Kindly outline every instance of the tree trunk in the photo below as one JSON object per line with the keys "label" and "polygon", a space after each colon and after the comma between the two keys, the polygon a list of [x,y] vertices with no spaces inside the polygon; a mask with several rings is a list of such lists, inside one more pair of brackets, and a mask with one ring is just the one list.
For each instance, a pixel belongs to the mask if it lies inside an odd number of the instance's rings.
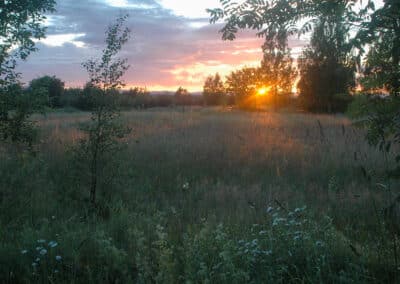
{"label": "tree trunk", "polygon": [[89,197],[90,203],[93,207],[93,209],[96,205],[97,182],[97,175],[98,175],[97,171],[98,165],[97,167],[98,162],[99,146],[100,142],[101,128],[102,120],[101,122],[103,112],[103,108],[102,105],[98,111],[97,118],[97,126],[95,135],[96,137],[95,141],[93,141],[93,143],[92,148],[93,146],[92,158],[90,166],[91,179],[90,190],[90,195]]}
{"label": "tree trunk", "polygon": [[400,66],[399,68],[400,62],[400,26],[396,19],[394,19],[393,22],[395,35],[393,41],[393,51],[392,49],[393,66],[395,69],[392,75],[392,82],[393,90],[395,95],[399,95],[400,91]]}
{"label": "tree trunk", "polygon": [[93,208],[96,206],[96,201],[97,181],[97,144],[96,146],[93,155],[91,163],[91,176],[90,195],[90,203]]}

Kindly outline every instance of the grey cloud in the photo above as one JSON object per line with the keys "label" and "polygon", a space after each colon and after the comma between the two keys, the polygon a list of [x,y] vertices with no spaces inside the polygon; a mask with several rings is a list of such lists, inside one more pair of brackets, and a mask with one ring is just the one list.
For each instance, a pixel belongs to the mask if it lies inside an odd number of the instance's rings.
{"label": "grey cloud", "polygon": [[[87,75],[81,67],[81,62],[98,55],[104,44],[104,30],[122,11],[130,14],[128,25],[132,32],[132,38],[125,47],[121,55],[128,58],[132,67],[125,76],[127,83],[141,85],[179,85],[183,82],[176,82],[171,72],[174,68],[188,66],[197,62],[206,64],[211,61],[223,64],[239,64],[243,57],[237,56],[226,56],[237,50],[256,47],[261,45],[262,40],[256,38],[254,31],[242,32],[235,42],[223,42],[218,31],[222,25],[208,25],[198,28],[193,28],[193,23],[204,23],[208,19],[189,19],[175,15],[169,10],[162,8],[156,0],[129,0],[130,4],[142,4],[153,7],[147,9],[137,8],[123,10],[117,7],[111,7],[101,0],[58,0],[57,12],[52,17],[54,24],[48,27],[48,35],[84,33],[86,35],[76,39],[85,43],[86,48],[79,48],[71,44],[65,44],[60,47],[54,47],[38,44],[39,51],[29,57],[28,61],[21,64],[18,69],[23,73],[23,78],[26,82],[38,76],[46,74],[55,75],[61,78],[71,85],[83,85],[87,79]],[[292,41],[295,47],[304,43],[300,41]]]}

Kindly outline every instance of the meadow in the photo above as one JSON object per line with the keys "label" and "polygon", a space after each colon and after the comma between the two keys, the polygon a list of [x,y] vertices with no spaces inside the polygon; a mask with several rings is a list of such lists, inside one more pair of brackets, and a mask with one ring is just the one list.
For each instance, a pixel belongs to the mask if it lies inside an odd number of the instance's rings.
{"label": "meadow", "polygon": [[90,118],[90,113],[60,111],[37,117],[41,138],[35,155],[13,155],[11,150],[3,148],[0,170],[1,204],[0,211],[0,283],[131,283],[360,283],[395,282],[398,276],[397,250],[394,238],[384,225],[382,211],[394,198],[397,184],[387,179],[384,173],[392,161],[365,141],[365,132],[343,115],[324,115],[278,112],[245,112],[225,108],[182,107],[123,112],[121,119],[133,130],[125,140],[121,152],[110,160],[101,180],[101,211],[96,217],[88,214],[88,184],[84,170],[74,158],[73,148],[82,136],[78,126]]}

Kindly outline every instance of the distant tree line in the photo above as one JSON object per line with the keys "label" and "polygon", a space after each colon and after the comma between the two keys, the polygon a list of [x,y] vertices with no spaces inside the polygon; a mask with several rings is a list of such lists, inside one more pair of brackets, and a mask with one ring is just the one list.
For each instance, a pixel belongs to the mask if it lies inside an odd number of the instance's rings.
{"label": "distant tree line", "polygon": [[[88,111],[93,110],[95,103],[94,98],[102,89],[89,82],[82,88],[65,88],[65,84],[61,79],[54,76],[47,75],[32,80],[24,90],[24,92],[34,95],[40,93],[45,102],[45,106],[52,108],[74,108],[79,110]],[[135,87],[127,90],[113,89],[108,92],[116,105],[123,109],[145,109],[155,107],[169,107],[181,105],[204,105],[202,96],[190,94],[187,90],[181,87],[174,93],[164,93],[151,94],[150,91],[143,87]]]}

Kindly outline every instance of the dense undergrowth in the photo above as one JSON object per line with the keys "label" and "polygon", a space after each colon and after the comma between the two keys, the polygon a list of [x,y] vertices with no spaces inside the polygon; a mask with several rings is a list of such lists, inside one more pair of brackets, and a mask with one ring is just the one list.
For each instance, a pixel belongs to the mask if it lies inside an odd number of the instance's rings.
{"label": "dense undergrowth", "polygon": [[398,276],[392,235],[385,229],[380,211],[391,198],[392,193],[376,185],[386,182],[380,172],[371,170],[385,164],[378,153],[367,145],[360,130],[356,130],[342,117],[289,114],[222,112],[195,110],[180,112],[162,110],[125,113],[124,118],[134,130],[125,147],[100,179],[99,205],[95,213],[89,209],[88,186],[85,180],[85,170],[76,164],[71,148],[82,134],[73,131],[88,115],[84,113],[51,115],[40,122],[43,136],[35,156],[4,151],[0,163],[0,282],[5,283],[295,283],[332,283],[395,282]]}

